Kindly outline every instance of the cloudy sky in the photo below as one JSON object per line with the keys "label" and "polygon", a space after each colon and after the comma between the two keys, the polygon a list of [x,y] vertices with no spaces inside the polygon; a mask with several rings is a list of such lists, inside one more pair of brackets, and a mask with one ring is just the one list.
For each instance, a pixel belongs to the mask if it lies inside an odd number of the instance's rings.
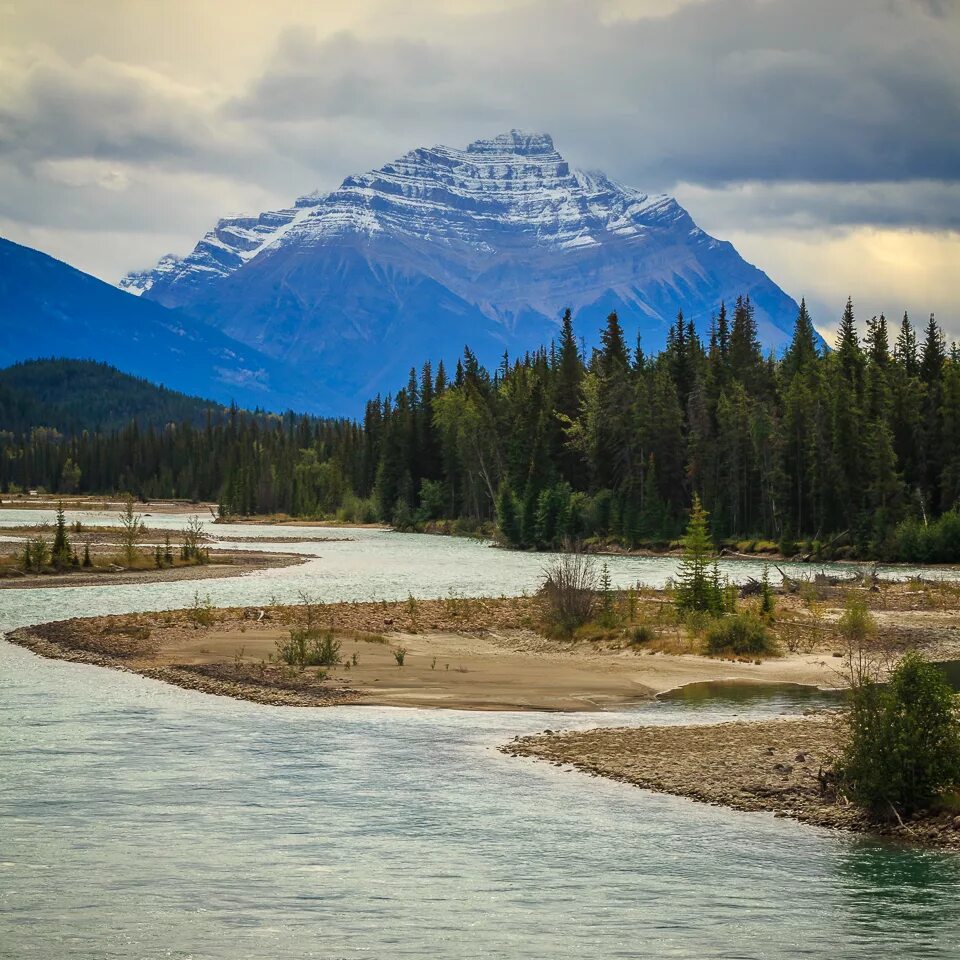
{"label": "cloudy sky", "polygon": [[43,250],[109,281],[166,253],[185,253],[221,215],[288,205],[298,194],[335,187],[345,175],[378,166],[418,145],[457,145],[514,127],[548,131],[574,166],[597,169],[648,192],[672,192],[706,230],[733,243],[795,297],[806,296],[822,329],[832,329],[849,292],[860,316],[909,310],[919,322],[933,310],[954,337],[960,331],[960,0],[475,0],[269,0],[0,0],[0,235]]}

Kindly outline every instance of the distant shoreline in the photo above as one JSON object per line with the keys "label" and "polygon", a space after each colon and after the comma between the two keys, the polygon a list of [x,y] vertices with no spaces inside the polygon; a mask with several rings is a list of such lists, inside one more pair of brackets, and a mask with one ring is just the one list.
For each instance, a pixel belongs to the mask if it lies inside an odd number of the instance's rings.
{"label": "distant shoreline", "polygon": [[[474,530],[454,528],[454,521],[428,521],[408,530],[401,530],[388,523],[297,518],[284,514],[218,517],[217,504],[182,500],[158,500],[135,504],[135,510],[147,519],[153,514],[189,517],[195,515],[211,527],[227,524],[242,526],[270,526],[341,529],[357,529],[412,533],[483,540],[501,549],[516,550],[498,542],[489,523]],[[770,564],[785,563],[801,563],[813,570],[823,564],[843,566],[853,569],[874,568],[885,569],[903,567],[936,570],[958,570],[960,564],[884,561],[871,558],[802,558],[768,549],[754,551],[734,549],[728,544],[720,547],[717,558]],[[121,511],[126,502],[114,497],[82,496],[44,497],[21,497],[0,499],[0,527],[4,509],[56,510],[62,499],[64,509],[70,511]],[[683,552],[678,544],[649,545],[625,548],[614,542],[588,542],[580,548],[591,556],[670,558],[680,558]],[[544,553],[565,552],[550,549]],[[537,553],[531,550],[519,550],[525,553]]]}

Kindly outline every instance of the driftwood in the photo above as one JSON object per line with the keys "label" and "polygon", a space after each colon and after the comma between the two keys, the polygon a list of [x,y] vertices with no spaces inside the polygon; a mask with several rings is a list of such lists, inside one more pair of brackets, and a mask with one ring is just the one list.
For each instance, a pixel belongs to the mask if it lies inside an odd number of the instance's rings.
{"label": "driftwood", "polygon": [[[839,543],[841,540],[849,535],[849,528],[835,535],[822,549],[830,549]],[[800,556],[800,561],[806,563],[810,562],[814,557],[814,553],[812,552]],[[818,537],[813,538],[818,540]]]}
{"label": "driftwood", "polygon": [[800,582],[786,574],[780,567],[775,565],[775,567],[781,575],[784,590],[789,593],[798,593],[800,586]]}
{"label": "driftwood", "polygon": [[741,598],[760,594],[762,590],[762,584],[755,578],[749,577],[746,582],[741,585],[739,590],[739,594]]}

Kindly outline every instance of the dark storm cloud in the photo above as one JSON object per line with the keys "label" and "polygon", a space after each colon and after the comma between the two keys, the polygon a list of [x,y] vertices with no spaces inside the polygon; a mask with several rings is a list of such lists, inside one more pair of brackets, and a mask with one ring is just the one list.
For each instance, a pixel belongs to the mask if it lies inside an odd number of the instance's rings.
{"label": "dark storm cloud", "polygon": [[451,49],[421,41],[397,40],[362,40],[347,31],[319,40],[313,34],[291,28],[282,35],[268,71],[254,83],[248,94],[225,107],[227,115],[283,122],[295,122],[361,116],[379,117],[391,122],[427,113],[432,117],[467,114],[482,123],[490,108],[481,95],[472,97],[456,80],[457,61]]}
{"label": "dark storm cloud", "polygon": [[[821,269],[815,252],[828,248],[840,304],[852,284],[836,263],[861,264],[877,241],[872,228],[911,228],[882,262],[904,287],[927,294],[936,272],[951,273],[960,215],[960,0],[458,0],[453,5],[436,0],[354,0],[349,10],[328,0],[274,0],[270,7],[211,1],[187,7],[174,30],[161,6],[94,0],[82,5],[53,4],[0,6],[0,226],[7,235],[46,244],[111,277],[169,250],[185,253],[217,218],[231,211],[273,209],[314,188],[331,189],[347,175],[381,165],[415,147],[440,143],[456,146],[518,126],[548,131],[574,166],[597,168],[641,190],[674,192],[704,227],[718,236],[761,237],[753,256],[786,273],[803,253],[801,282]],[[923,257],[935,265],[921,275],[907,254],[920,234],[932,240]],[[92,257],[93,245],[70,237],[102,236],[104,255]],[[955,303],[954,285],[944,282],[940,302]],[[835,237],[846,232],[851,242],[841,251]]]}
{"label": "dark storm cloud", "polygon": [[360,131],[373,126],[382,131],[386,159],[403,131],[407,146],[436,140],[436,131],[466,139],[502,127],[529,124],[549,129],[567,150],[636,184],[657,189],[682,180],[707,186],[750,181],[858,182],[956,180],[960,175],[960,21],[955,3],[862,0],[793,2],[781,0],[707,0],[658,19],[600,21],[593,5],[556,2],[479,18],[467,30],[414,43],[369,41],[345,33],[319,42],[289,34],[262,77],[229,109],[283,138],[285,125],[323,124],[333,118]]}

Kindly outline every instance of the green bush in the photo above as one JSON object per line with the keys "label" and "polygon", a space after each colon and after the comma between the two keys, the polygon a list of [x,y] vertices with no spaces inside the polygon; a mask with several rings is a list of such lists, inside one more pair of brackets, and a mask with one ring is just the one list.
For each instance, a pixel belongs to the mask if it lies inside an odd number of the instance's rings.
{"label": "green bush", "polygon": [[281,660],[288,665],[301,667],[312,666],[334,666],[341,662],[341,642],[335,638],[333,631],[307,628],[298,628],[290,631],[289,640],[277,640],[277,652]]}
{"label": "green bush", "polygon": [[771,651],[771,637],[764,623],[756,616],[750,613],[736,613],[719,619],[709,627],[706,634],[707,651],[714,654],[726,652],[738,654],[756,654]]}
{"label": "green bush", "polygon": [[888,559],[912,563],[949,563],[960,562],[960,513],[955,509],[946,512],[936,520],[926,524],[916,519],[907,519],[895,527]]}
{"label": "green bush", "polygon": [[209,594],[201,598],[198,591],[195,592],[192,605],[187,611],[188,617],[193,624],[195,629],[206,628],[211,626],[216,622],[217,616]]}
{"label": "green bush", "polygon": [[336,512],[337,521],[343,523],[372,523],[378,520],[377,506],[373,498],[360,498],[348,490]]}
{"label": "green bush", "polygon": [[652,642],[657,636],[656,630],[648,624],[640,624],[631,628],[628,634],[630,643],[637,645],[643,645]]}
{"label": "green bush", "polygon": [[869,680],[853,690],[846,740],[838,770],[843,787],[849,796],[879,817],[911,813],[928,806],[945,790],[960,783],[960,707],[943,673],[917,653],[910,653],[903,658],[884,686]]}

